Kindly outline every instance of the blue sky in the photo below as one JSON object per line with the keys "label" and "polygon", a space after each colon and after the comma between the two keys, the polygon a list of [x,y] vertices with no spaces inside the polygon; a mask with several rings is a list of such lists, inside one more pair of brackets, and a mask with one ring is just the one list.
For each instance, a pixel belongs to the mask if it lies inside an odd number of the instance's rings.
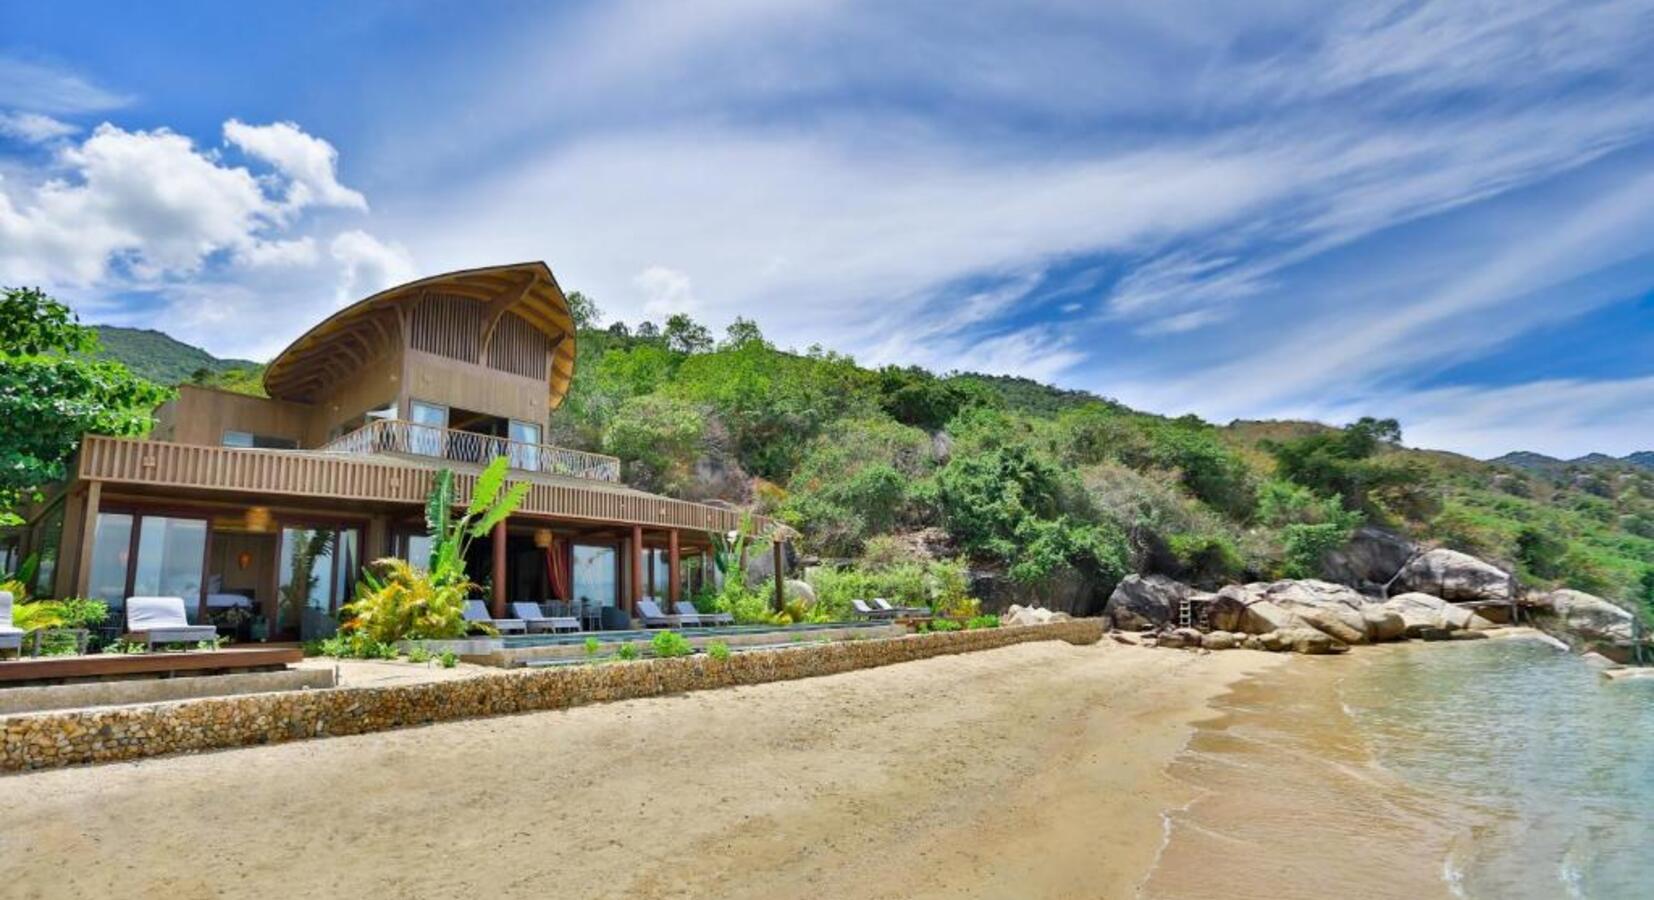
{"label": "blue sky", "polygon": [[1654,446],[1654,2],[1372,2],[903,4],[774,0],[714,3],[430,3],[10,4],[0,11],[0,283],[43,284],[91,320],[160,328],[223,355],[265,358],[337,305],[396,280],[466,266],[539,258],[619,320],[687,312],[716,327],[746,314],[782,345],[835,347],[862,360],[1013,373],[1095,391],[1152,411],[1230,418],[1398,416],[1410,443],[1488,456],[1519,448],[1568,455]]}

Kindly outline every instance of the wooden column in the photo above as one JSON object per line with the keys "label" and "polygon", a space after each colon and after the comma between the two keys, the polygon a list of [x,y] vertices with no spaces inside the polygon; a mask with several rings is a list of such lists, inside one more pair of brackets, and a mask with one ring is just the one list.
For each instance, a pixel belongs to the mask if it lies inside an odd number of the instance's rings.
{"label": "wooden column", "polygon": [[678,529],[670,529],[669,534],[668,559],[668,601],[674,604],[680,600],[681,592],[680,545],[680,535]]}
{"label": "wooden column", "polygon": [[85,597],[88,592],[93,549],[101,492],[101,481],[89,481],[85,502],[85,510],[78,556],[75,566],[73,595],[79,597]]}
{"label": "wooden column", "polygon": [[629,613],[635,614],[637,609],[637,602],[642,599],[644,587],[643,533],[641,525],[633,525],[630,544],[631,562],[631,584]]}
{"label": "wooden column", "polygon": [[784,543],[779,537],[772,541],[774,573],[774,604],[777,611],[781,610],[784,605],[785,597],[784,574]]}
{"label": "wooden column", "polygon": [[506,547],[507,541],[506,522],[503,518],[494,527],[491,535],[493,564],[492,581],[492,600],[491,615],[496,618],[505,618],[507,606],[507,558]]}

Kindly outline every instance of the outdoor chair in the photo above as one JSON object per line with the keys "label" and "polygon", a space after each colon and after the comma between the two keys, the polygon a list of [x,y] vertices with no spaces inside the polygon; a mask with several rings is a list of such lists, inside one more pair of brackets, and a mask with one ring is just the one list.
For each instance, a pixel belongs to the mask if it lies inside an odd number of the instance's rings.
{"label": "outdoor chair", "polygon": [[10,592],[0,591],[0,650],[14,650],[21,656],[21,644],[25,633],[13,625],[13,596]]}
{"label": "outdoor chair", "polygon": [[692,619],[698,620],[699,624],[709,627],[734,624],[733,615],[727,612],[717,612],[707,613],[699,612],[690,601],[679,601],[674,605],[674,610],[680,618],[687,620]]}
{"label": "outdoor chair", "polygon": [[467,600],[463,615],[467,622],[490,625],[501,634],[514,633],[527,633],[527,624],[522,619],[495,619],[490,616],[486,606],[482,600]]}
{"label": "outdoor chair", "polygon": [[637,603],[638,616],[647,628],[667,627],[665,628],[679,627],[682,623],[680,617],[668,615],[662,612],[658,605],[652,599],[640,599]]}
{"label": "outdoor chair", "polygon": [[892,616],[928,616],[932,613],[928,608],[920,607],[898,607],[891,605],[887,599],[881,598],[873,598],[872,602],[876,608]]}
{"label": "outdoor chair", "polygon": [[538,633],[579,632],[581,628],[579,620],[571,616],[545,615],[538,604],[530,602],[513,602],[512,607],[513,614],[524,622],[529,633]]}
{"label": "outdoor chair", "polygon": [[890,618],[895,614],[870,607],[864,599],[852,599],[850,602],[854,613],[866,619],[878,620]]}
{"label": "outdoor chair", "polygon": [[157,643],[193,643],[216,640],[218,636],[217,627],[210,625],[191,625],[186,617],[184,601],[181,597],[129,597],[125,603],[127,634],[127,640],[143,640],[150,649]]}

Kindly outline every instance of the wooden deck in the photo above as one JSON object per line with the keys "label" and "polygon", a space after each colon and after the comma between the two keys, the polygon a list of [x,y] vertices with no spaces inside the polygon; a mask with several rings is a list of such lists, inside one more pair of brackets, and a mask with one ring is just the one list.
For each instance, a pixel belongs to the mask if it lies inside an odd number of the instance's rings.
{"label": "wooden deck", "polygon": [[[422,504],[430,490],[438,460],[421,464],[389,458],[301,451],[229,448],[88,435],[81,445],[76,473],[81,480],[175,488],[236,491],[251,494]],[[732,510],[653,495],[609,483],[538,473],[514,473],[514,477],[534,484],[516,516],[722,532],[741,527],[741,514]],[[467,503],[475,474],[455,471],[456,502]],[[762,531],[770,522],[760,518],[755,522]]]}
{"label": "wooden deck", "polygon": [[111,679],[210,674],[224,671],[279,668],[303,660],[303,651],[296,647],[225,648],[216,651],[155,652],[140,654],[109,654],[0,660],[0,686],[23,683],[51,682],[74,679]]}

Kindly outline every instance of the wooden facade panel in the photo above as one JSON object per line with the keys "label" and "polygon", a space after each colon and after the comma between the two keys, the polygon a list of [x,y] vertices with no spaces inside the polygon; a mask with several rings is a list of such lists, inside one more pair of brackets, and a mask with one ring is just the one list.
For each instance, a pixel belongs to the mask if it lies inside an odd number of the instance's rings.
{"label": "wooden facade panel", "polygon": [[[369,502],[422,504],[430,489],[435,470],[413,465],[401,466],[345,455],[334,457],[299,452],[182,445],[157,441],[88,436],[80,449],[77,476],[82,480],[255,494],[328,498]],[[740,527],[739,512],[666,498],[605,488],[535,482],[520,512],[523,516],[721,532]],[[457,503],[467,503],[476,475],[457,472],[455,479]]]}
{"label": "wooden facade panel", "polygon": [[177,396],[156,409],[156,423],[153,434],[157,439],[189,444],[220,445],[226,431],[241,431],[269,437],[285,438],[304,445],[314,408],[305,404],[274,400],[191,385],[179,385]]}
{"label": "wooden facade panel", "polygon": [[544,375],[534,378],[500,371],[476,363],[457,360],[418,350],[409,351],[407,363],[407,397],[448,407],[542,425],[551,414]]}

